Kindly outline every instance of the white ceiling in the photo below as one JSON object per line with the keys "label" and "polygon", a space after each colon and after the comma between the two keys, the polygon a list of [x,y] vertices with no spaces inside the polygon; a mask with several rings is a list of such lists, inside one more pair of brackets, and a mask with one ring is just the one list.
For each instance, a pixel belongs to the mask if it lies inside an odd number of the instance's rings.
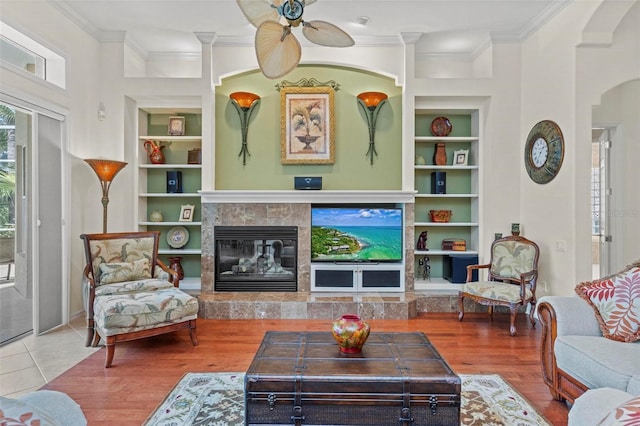
{"label": "white ceiling", "polygon": [[[320,19],[336,24],[350,34],[358,44],[400,44],[400,32],[422,32],[416,51],[423,54],[440,54],[473,55],[488,46],[490,40],[521,40],[556,13],[571,0],[318,0],[305,8],[304,18],[308,20]],[[143,53],[200,53],[201,44],[193,33],[198,32],[215,33],[217,41],[252,44],[255,30],[247,21],[234,0],[49,0],[98,39],[103,41],[120,37],[126,31],[126,41]],[[358,17],[369,17],[367,25],[357,24]]]}

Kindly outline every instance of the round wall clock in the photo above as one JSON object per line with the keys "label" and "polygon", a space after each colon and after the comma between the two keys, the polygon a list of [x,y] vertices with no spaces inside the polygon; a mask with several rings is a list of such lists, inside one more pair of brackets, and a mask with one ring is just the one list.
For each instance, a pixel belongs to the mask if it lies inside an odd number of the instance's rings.
{"label": "round wall clock", "polygon": [[561,167],[564,156],[564,140],[561,130],[555,122],[548,120],[543,120],[534,125],[527,138],[524,155],[524,160],[526,169],[529,176],[534,182],[541,184],[545,184],[551,181],[558,173]]}

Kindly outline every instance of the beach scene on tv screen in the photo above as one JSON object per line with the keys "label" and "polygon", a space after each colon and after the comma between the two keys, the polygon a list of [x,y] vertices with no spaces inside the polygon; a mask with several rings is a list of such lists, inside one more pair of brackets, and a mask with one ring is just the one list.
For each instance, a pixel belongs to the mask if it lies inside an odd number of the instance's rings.
{"label": "beach scene on tv screen", "polygon": [[402,209],[370,208],[347,208],[313,207],[312,212],[312,233],[311,240],[313,261],[402,261]]}

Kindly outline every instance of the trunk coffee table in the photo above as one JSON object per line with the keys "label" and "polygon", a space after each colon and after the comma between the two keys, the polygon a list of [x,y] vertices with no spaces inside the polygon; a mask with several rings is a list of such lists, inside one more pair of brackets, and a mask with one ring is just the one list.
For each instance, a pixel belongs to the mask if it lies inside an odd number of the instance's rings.
{"label": "trunk coffee table", "polygon": [[268,331],[265,336],[245,376],[246,425],[459,425],[461,380],[452,370],[423,333],[371,333],[360,354],[342,354],[330,332],[284,332]]}

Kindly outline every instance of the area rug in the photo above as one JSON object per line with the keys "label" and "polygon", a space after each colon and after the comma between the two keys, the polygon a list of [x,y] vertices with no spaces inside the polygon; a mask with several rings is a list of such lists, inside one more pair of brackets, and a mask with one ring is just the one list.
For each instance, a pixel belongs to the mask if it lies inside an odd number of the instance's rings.
{"label": "area rug", "polygon": [[[237,426],[244,425],[244,373],[186,373],[157,409],[146,421],[145,426],[180,426],[184,425],[211,426]],[[515,390],[499,375],[461,375],[462,383],[461,406],[461,425],[506,426],[551,426],[516,390]]]}

